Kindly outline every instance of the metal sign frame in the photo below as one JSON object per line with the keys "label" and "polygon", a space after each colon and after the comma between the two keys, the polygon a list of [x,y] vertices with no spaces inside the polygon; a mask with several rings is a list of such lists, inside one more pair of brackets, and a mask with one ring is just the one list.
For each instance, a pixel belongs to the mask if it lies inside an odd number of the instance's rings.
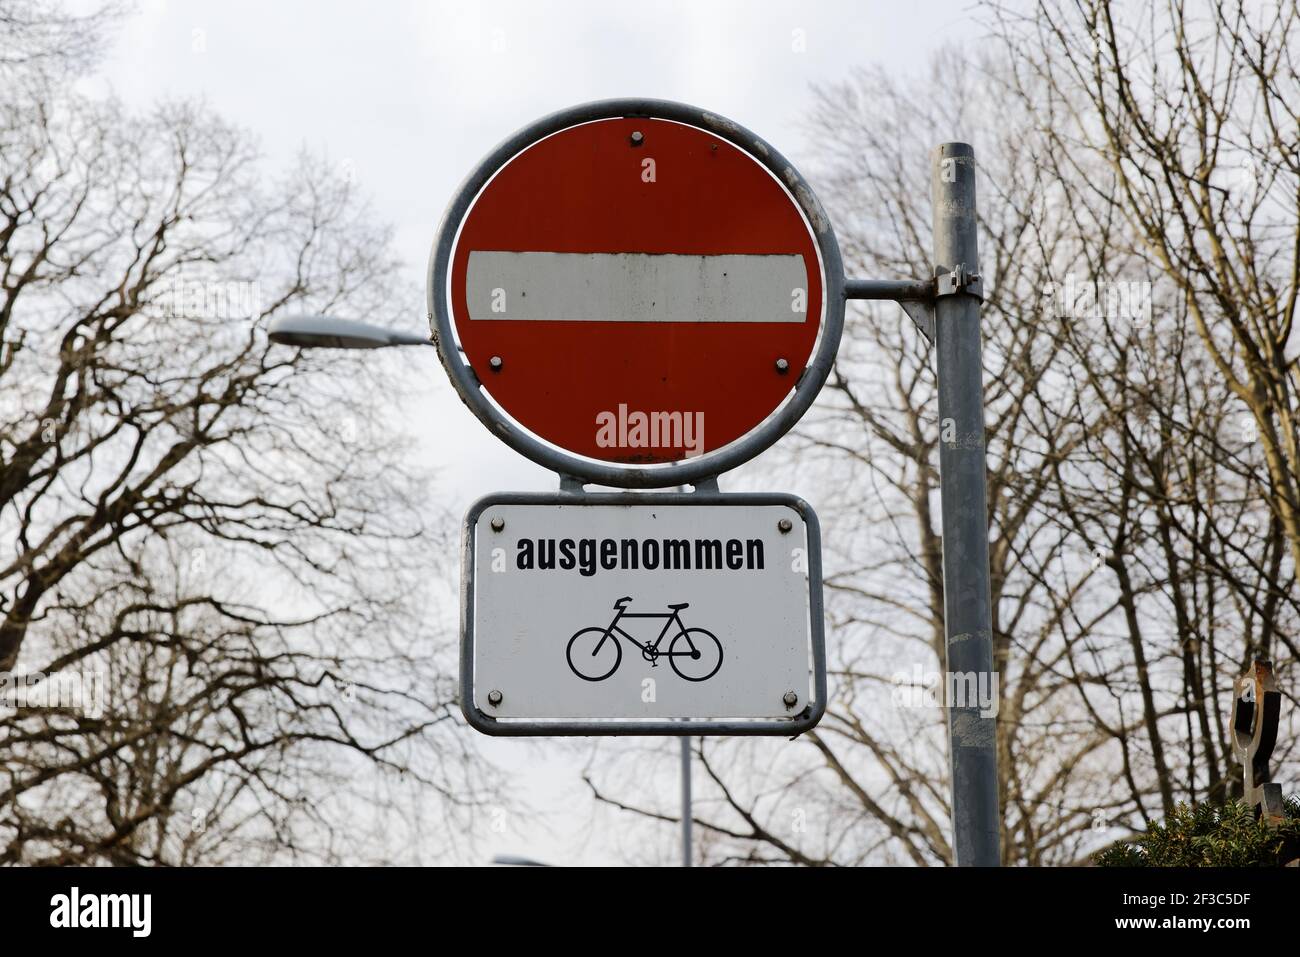
{"label": "metal sign frame", "polygon": [[[812,404],[830,372],[844,328],[845,286],[843,263],[831,222],[808,183],[775,148],[742,126],[708,111],[676,102],[651,99],[609,99],[584,104],[554,113],[521,129],[496,147],[470,174],[457,191],[440,224],[428,267],[427,306],[433,340],[443,365],[461,399],[492,433],[520,454],[553,471],[597,484],[629,488],[661,488],[679,485],[695,485],[752,459],[788,432]],[[449,303],[450,263],[461,225],[479,194],[502,167],[535,142],[566,129],[600,119],[639,117],[667,120],[701,129],[736,146],[771,173],[800,210],[811,231],[819,255],[823,284],[823,319],[815,351],[788,399],[751,431],[721,448],[681,462],[651,465],[627,465],[605,462],[570,453],[540,439],[509,416],[483,393],[480,380],[458,349]]]}
{"label": "metal sign frame", "polygon": [[[495,493],[478,500],[467,513],[462,530],[460,697],[462,713],[473,728],[491,736],[658,735],[686,736],[699,734],[796,736],[813,728],[825,714],[827,692],[820,528],[814,509],[800,497],[783,493],[729,493],[703,492],[681,493],[559,493]],[[784,506],[797,511],[807,530],[810,636],[812,651],[814,700],[789,719],[658,720],[524,719],[497,719],[477,709],[473,694],[476,547],[474,530],[483,511],[497,505],[630,506],[660,505],[731,506]]]}

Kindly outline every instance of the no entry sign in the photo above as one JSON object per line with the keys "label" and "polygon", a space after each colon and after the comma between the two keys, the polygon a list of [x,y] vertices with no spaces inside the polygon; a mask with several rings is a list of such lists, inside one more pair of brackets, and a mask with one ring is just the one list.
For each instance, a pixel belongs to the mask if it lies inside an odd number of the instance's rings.
{"label": "no entry sign", "polygon": [[444,364],[467,403],[490,428],[518,450],[557,471],[613,485],[664,486],[714,474],[752,457],[785,432],[812,401],[832,361],[842,325],[841,263],[825,214],[796,172],[767,144],[730,122],[683,105],[650,101],[609,101],[560,113],[519,133],[492,154],[469,179],[444,219],[430,270],[430,311]]}

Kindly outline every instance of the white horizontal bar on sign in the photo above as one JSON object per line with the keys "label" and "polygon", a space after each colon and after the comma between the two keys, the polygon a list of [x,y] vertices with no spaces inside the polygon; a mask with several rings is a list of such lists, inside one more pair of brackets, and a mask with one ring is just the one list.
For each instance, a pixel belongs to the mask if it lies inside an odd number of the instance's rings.
{"label": "white horizontal bar on sign", "polygon": [[670,254],[471,251],[468,262],[467,295],[471,320],[598,321],[689,323],[724,323],[729,322],[800,323],[806,319],[808,306],[807,275],[801,255],[761,255],[731,254],[707,256]]}

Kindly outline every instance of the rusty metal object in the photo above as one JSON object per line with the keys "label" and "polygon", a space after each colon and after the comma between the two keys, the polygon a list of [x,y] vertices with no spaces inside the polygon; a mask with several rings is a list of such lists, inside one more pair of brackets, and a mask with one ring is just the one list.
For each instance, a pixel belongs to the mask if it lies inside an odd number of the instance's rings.
{"label": "rusty metal object", "polygon": [[1275,681],[1271,661],[1256,659],[1247,673],[1235,679],[1231,723],[1232,738],[1234,754],[1243,766],[1243,801],[1256,809],[1256,815],[1269,823],[1280,823],[1285,817],[1280,784],[1270,782],[1269,760],[1276,742],[1279,725],[1281,696]]}

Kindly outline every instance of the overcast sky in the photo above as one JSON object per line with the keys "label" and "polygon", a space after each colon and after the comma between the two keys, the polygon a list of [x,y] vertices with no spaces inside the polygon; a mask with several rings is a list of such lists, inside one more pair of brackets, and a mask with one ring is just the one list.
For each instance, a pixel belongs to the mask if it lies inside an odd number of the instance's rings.
{"label": "overcast sky", "polygon": [[[130,104],[144,108],[161,96],[202,97],[218,113],[257,134],[272,169],[286,167],[305,145],[349,166],[381,218],[393,224],[410,280],[409,329],[423,330],[425,266],[435,229],[455,186],[494,145],[518,128],[547,113],[581,102],[612,97],[643,96],[683,101],[722,114],[754,130],[797,163],[817,150],[799,125],[811,84],[838,80],[855,65],[879,64],[901,72],[922,69],[936,47],[978,36],[965,0],[856,0],[640,2],[435,2],[384,0],[333,2],[140,0],[104,64],[100,80]],[[513,822],[507,834],[484,836],[485,855],[510,852],[562,863],[617,862],[615,842],[588,829],[590,807],[573,752],[544,742],[492,741],[487,749],[494,760],[517,769],[512,779],[548,816]],[[441,468],[450,510],[461,514],[475,498],[492,491],[556,488],[556,480],[491,437],[456,400],[430,350],[429,375],[436,383],[428,409],[412,410],[411,421],[430,460]],[[672,762],[659,764],[660,773],[674,773]],[[602,828],[617,823],[604,814]]]}

